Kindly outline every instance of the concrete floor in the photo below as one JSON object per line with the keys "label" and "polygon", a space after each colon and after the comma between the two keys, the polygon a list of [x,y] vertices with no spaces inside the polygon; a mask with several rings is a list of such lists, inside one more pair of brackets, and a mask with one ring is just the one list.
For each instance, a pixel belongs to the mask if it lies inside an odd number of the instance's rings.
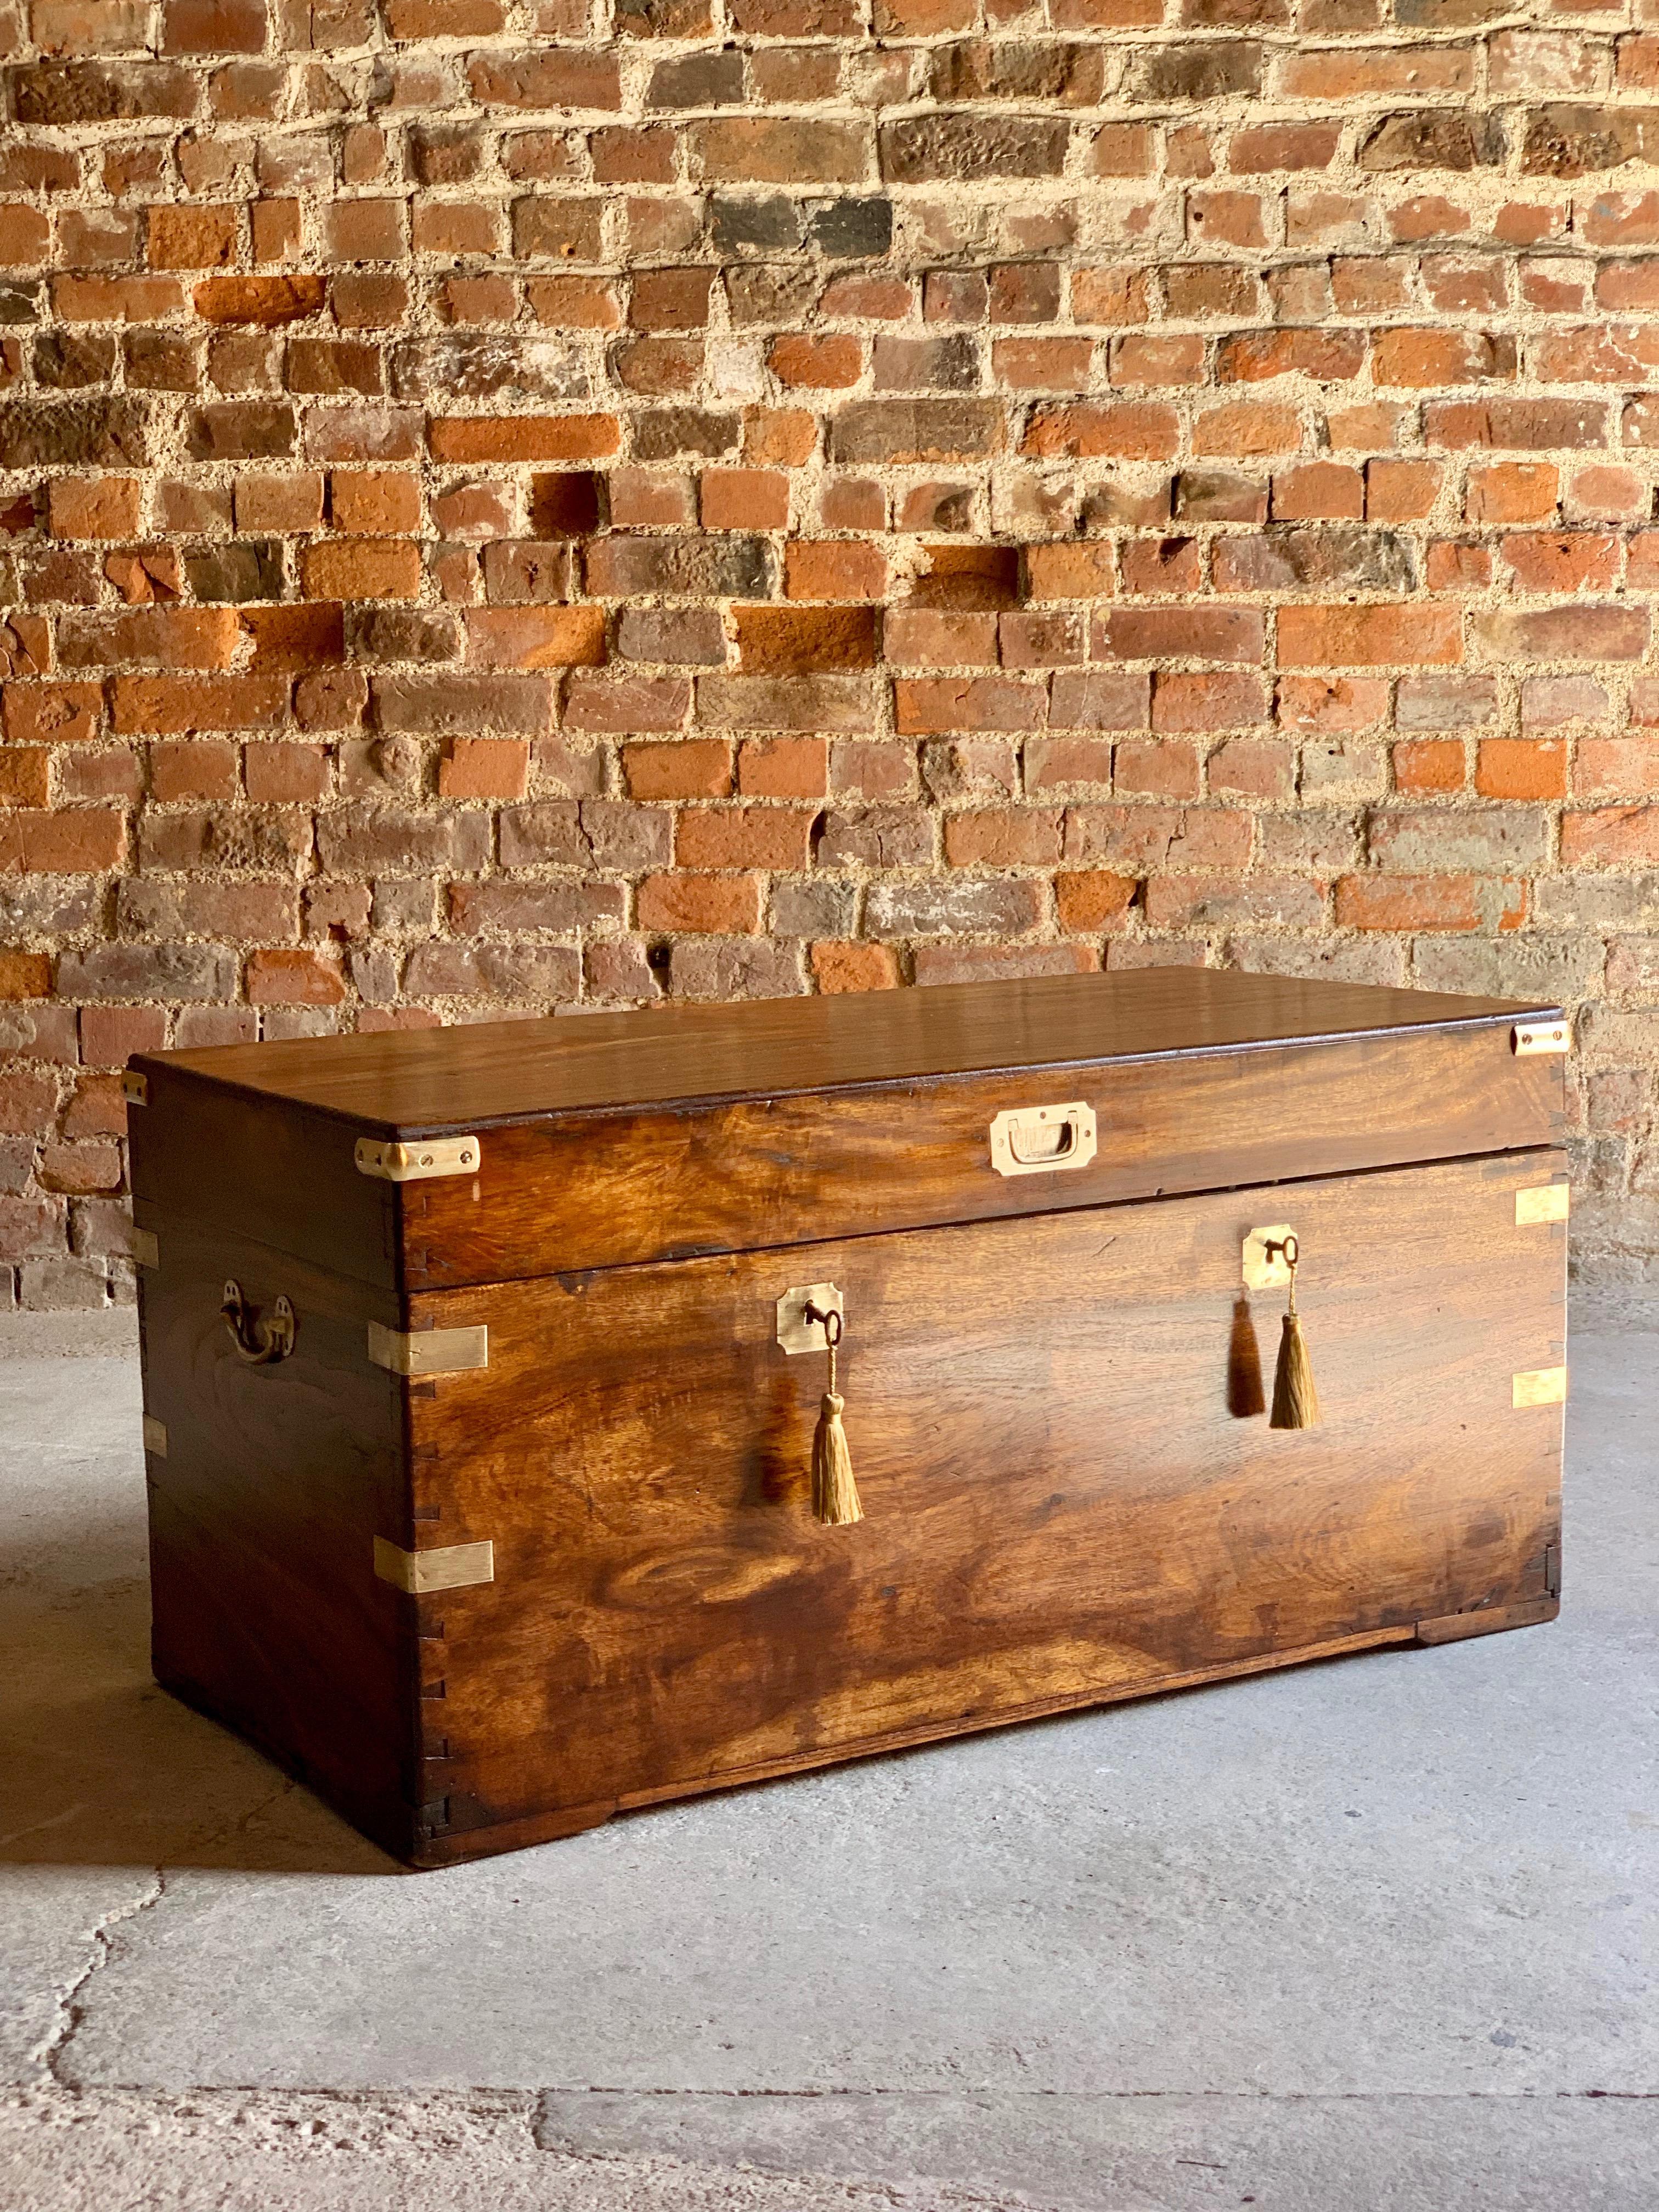
{"label": "concrete floor", "polygon": [[1396,1650],[1007,1732],[631,1818],[572,1840],[445,1874],[405,1876],[231,1736],[174,1704],[148,1680],[137,1369],[118,1318],[0,1322],[0,2205],[22,2212],[627,2212],[1028,2204],[1106,2212],[1650,2212],[1659,2199],[1659,1728],[1658,1306],[1583,1302],[1575,1337],[1565,1612],[1556,1626],[1430,1650]]}

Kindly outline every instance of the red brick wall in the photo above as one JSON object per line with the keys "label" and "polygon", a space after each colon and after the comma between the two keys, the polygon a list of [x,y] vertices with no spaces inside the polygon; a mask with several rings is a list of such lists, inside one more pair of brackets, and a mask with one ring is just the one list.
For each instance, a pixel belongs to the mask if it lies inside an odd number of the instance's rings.
{"label": "red brick wall", "polygon": [[128,1295],[117,1068],[133,1048],[540,1011],[1186,960],[1581,1001],[1582,1249],[1603,1271],[1637,1274],[1659,1243],[1648,1136],[1659,966],[1659,683],[1648,658],[1659,566],[1659,0],[1578,8],[1453,0],[4,0],[8,125],[0,143],[0,1303],[70,1304]]}

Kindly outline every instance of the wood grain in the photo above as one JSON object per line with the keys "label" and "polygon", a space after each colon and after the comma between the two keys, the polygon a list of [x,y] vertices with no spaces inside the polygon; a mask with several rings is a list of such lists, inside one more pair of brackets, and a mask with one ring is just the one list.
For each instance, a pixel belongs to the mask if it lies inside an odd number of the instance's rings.
{"label": "wood grain", "polygon": [[[1514,1058],[1504,1027],[1480,1026],[1048,1071],[1040,1078],[963,1077],[860,1092],[811,1094],[699,1109],[550,1119],[490,1132],[478,1176],[410,1183],[400,1193],[404,1280],[411,1291],[1021,1215],[1531,1146],[1559,1139],[1563,1061]],[[993,1169],[988,1130],[996,1113],[1060,1098],[1081,1099],[1097,1109],[1099,1149],[1083,1168],[1006,1179]]]}
{"label": "wood grain", "polygon": [[[446,1823],[421,1848],[434,1861],[489,1845],[471,1832],[495,1823],[577,1825],[615,1807],[1060,1705],[1120,1697],[1344,1641],[1406,1640],[1425,1621],[1543,1600],[1546,1548],[1558,1541],[1561,1408],[1511,1409],[1510,1373],[1562,1356],[1565,1239],[1560,1227],[1516,1227],[1514,1190],[1560,1171],[1557,1153],[1307,1182],[1291,1193],[1234,1193],[415,1297],[416,1326],[488,1325],[490,1370],[440,1381],[411,1406],[416,1504],[428,1542],[495,1541],[496,1582],[444,1595]],[[1288,1436],[1232,1414],[1241,1238],[1261,1218],[1291,1220],[1303,1241],[1302,1306],[1326,1417],[1321,1429]],[[804,1279],[835,1280],[847,1297],[846,1420],[867,1519],[854,1529],[820,1529],[806,1510],[807,1450],[823,1363],[781,1354],[772,1340],[778,1292]],[[1278,1305],[1253,1316],[1270,1358]]]}
{"label": "wood grain", "polygon": [[[1483,1022],[1231,1051],[1078,1064],[1020,1075],[965,1076],[641,1111],[555,1115],[489,1131],[478,1175],[392,1186],[356,1172],[351,1128],[330,1115],[204,1080],[166,1061],[153,1078],[150,1104],[131,1113],[134,1188],[141,1204],[212,1224],[387,1288],[428,1288],[1046,1211],[1535,1146],[1559,1137],[1564,1061],[1512,1055],[1506,1023]],[[992,1169],[988,1127],[996,1113],[1060,1098],[1082,1097],[1097,1109],[1100,1147],[1086,1168],[1007,1179]]]}
{"label": "wood grain", "polygon": [[[396,1305],[355,1284],[278,1253],[155,1215],[161,1266],[139,1273],[145,1407],[167,1427],[167,1456],[147,1460],[156,1680],[189,1703],[237,1728],[395,1854],[410,1851],[425,1785],[416,1746],[418,1658],[410,1602],[374,1577],[371,1551],[376,1534],[412,1548],[404,1388],[366,1359],[367,1319],[395,1319]],[[252,1368],[239,1362],[218,1310],[226,1275],[234,1275],[258,1312],[285,1291],[299,1316],[294,1354],[276,1364]]]}
{"label": "wood grain", "polygon": [[922,1078],[1252,1049],[1276,1039],[1321,1040],[1559,1013],[1558,1006],[1221,971],[1173,968],[732,1005],[670,1006],[637,1012],[301,1040],[142,1056],[132,1064],[145,1071],[167,1067],[344,1117],[366,1133],[386,1136],[435,1133],[538,1115],[904,1084]]}

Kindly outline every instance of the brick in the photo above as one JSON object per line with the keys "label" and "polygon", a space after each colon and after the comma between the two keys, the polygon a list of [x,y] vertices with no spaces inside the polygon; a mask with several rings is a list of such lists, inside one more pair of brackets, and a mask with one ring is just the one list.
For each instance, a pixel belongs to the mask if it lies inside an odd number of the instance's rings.
{"label": "brick", "polygon": [[1254,609],[1164,608],[1146,606],[1118,609],[1098,619],[1094,649],[1097,656],[1121,659],[1195,659],[1229,662],[1259,661],[1264,651],[1265,632],[1261,614]]}
{"label": "brick", "polygon": [[720,808],[692,806],[679,813],[675,831],[674,858],[678,866],[699,869],[804,870],[810,863],[812,831],[817,815],[811,810],[768,805]]}
{"label": "brick", "polygon": [[632,744],[623,747],[623,769],[629,795],[640,800],[713,799],[729,797],[732,787],[733,757],[732,744],[723,739],[692,738],[675,744]]}
{"label": "brick", "polygon": [[1455,611],[1437,608],[1390,606],[1286,606],[1279,611],[1278,659],[1283,667],[1332,665],[1340,667],[1407,666],[1454,663],[1462,657],[1461,623]]}
{"label": "brick", "polygon": [[776,606],[737,606],[732,611],[741,669],[755,674],[799,674],[872,667],[876,658],[876,616],[868,606],[786,605]]}
{"label": "brick", "polygon": [[199,731],[270,727],[281,721],[288,705],[288,684],[280,678],[232,675],[222,677],[117,677],[111,691],[112,726],[118,733],[184,734]]}
{"label": "brick", "polygon": [[1378,874],[1344,876],[1335,885],[1334,914],[1338,927],[1365,930],[1430,932],[1474,930],[1482,925],[1479,879],[1468,875],[1427,876],[1392,876]]}
{"label": "brick", "polygon": [[304,550],[301,570],[302,589],[308,598],[330,600],[413,599],[420,595],[422,574],[421,550],[414,541],[390,538],[340,539],[314,542]]}
{"label": "brick", "polygon": [[777,471],[725,469],[703,471],[700,482],[701,520],[704,528],[759,531],[781,530],[787,526],[789,509],[788,477]]}
{"label": "brick", "polygon": [[831,994],[897,988],[902,981],[896,952],[890,945],[856,942],[823,941],[812,945],[809,957],[818,991]]}
{"label": "brick", "polygon": [[1560,740],[1486,738],[1478,746],[1475,788],[1482,796],[1498,799],[1549,800],[1566,796],[1567,749]]}
{"label": "brick", "polygon": [[468,664],[477,667],[530,670],[548,667],[593,665],[605,659],[605,621],[602,609],[589,605],[468,609],[465,617]]}
{"label": "brick", "polygon": [[1650,651],[1651,617],[1648,609],[1618,604],[1583,604],[1549,609],[1476,615],[1473,626],[1473,640],[1482,656],[1498,662],[1565,659],[1638,661]]}
{"label": "brick", "polygon": [[88,479],[55,477],[48,485],[48,527],[54,537],[70,539],[120,539],[137,533],[143,487],[138,477],[107,477]]}
{"label": "brick", "polygon": [[503,419],[459,416],[435,418],[429,424],[430,451],[435,459],[461,464],[501,462],[560,461],[602,459],[617,451],[621,438],[620,427],[614,415],[590,414],[554,416],[517,416]]}
{"label": "brick", "polygon": [[251,953],[246,964],[245,986],[247,1000],[253,1005],[327,1006],[341,1004],[347,994],[337,953],[307,947],[283,947]]}
{"label": "brick", "polygon": [[530,747],[525,739],[453,738],[439,768],[439,796],[459,799],[516,799],[525,796],[529,775]]}
{"label": "brick", "polygon": [[753,935],[760,930],[762,920],[762,881],[757,875],[684,876],[649,875],[641,883],[635,901],[639,927],[647,931]]}
{"label": "brick", "polygon": [[1046,704],[1042,686],[1019,678],[897,678],[894,685],[895,725],[902,733],[921,733],[961,730],[1031,730],[1042,727]]}

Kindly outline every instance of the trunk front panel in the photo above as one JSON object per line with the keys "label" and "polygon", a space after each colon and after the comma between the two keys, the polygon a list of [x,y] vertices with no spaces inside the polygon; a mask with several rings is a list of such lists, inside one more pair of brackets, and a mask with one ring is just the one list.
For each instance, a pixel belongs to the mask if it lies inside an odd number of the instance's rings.
{"label": "trunk front panel", "polygon": [[[1565,1226],[1517,1224],[1516,1193],[1561,1175],[1560,1154],[1528,1155],[424,1295],[410,1304],[415,1328],[488,1326],[489,1367],[418,1385],[411,1397],[415,1510],[423,1545],[494,1542],[495,1581],[418,1599],[426,1668],[442,1680],[428,1768],[448,1806],[433,1844],[494,1822],[552,1832],[559,1812],[598,1811],[1071,1703],[1132,1694],[1203,1670],[1242,1670],[1312,1646],[1410,1636],[1419,1620],[1548,1601],[1547,1549],[1558,1543],[1561,1405],[1516,1405],[1516,1376],[1557,1368],[1564,1358]],[[806,1470],[826,1361],[779,1349],[775,1302],[793,1285],[833,1281],[846,1300],[845,1420],[866,1519],[848,1528],[811,1519]],[[1252,1345],[1269,1400],[1284,1292],[1241,1297],[1241,1244],[1251,1228],[1288,1222],[1301,1237],[1300,1303],[1324,1411],[1322,1426],[1285,1433],[1249,1412]]]}

